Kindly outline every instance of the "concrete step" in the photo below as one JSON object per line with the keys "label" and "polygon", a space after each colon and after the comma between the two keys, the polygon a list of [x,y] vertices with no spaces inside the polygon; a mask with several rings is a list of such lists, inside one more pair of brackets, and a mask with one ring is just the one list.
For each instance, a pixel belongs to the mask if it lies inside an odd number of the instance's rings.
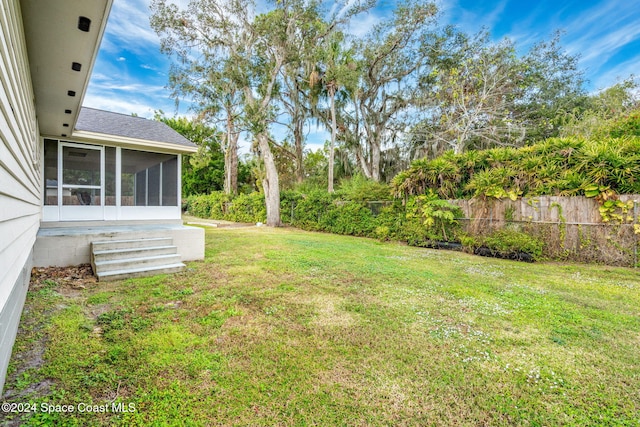
{"label": "concrete step", "polygon": [[177,247],[173,245],[173,239],[169,237],[154,237],[148,238],[91,242],[91,263],[98,280],[118,280],[133,277],[138,277],[159,274],[174,273],[182,270],[185,266],[181,261],[181,255],[177,253]]}
{"label": "concrete step", "polygon": [[176,264],[171,264],[156,266],[145,266],[138,268],[132,268],[117,270],[112,270],[96,274],[99,281],[112,281],[138,277],[142,277],[163,274],[170,274],[180,272],[186,265],[182,263],[174,263]]}
{"label": "concrete step", "polygon": [[92,252],[101,251],[137,248],[164,246],[173,245],[173,241],[171,237],[157,237],[155,238],[147,238],[124,240],[96,241],[98,242],[91,242]]}
{"label": "concrete step", "polygon": [[92,263],[127,258],[138,258],[148,256],[173,254],[177,254],[177,247],[172,245],[168,245],[164,246],[142,247],[133,248],[92,251]]}
{"label": "concrete step", "polygon": [[113,270],[123,270],[133,268],[153,267],[181,263],[181,258],[179,254],[169,254],[167,255],[161,255],[147,256],[135,258],[124,258],[106,261],[95,262],[95,272],[100,273]]}

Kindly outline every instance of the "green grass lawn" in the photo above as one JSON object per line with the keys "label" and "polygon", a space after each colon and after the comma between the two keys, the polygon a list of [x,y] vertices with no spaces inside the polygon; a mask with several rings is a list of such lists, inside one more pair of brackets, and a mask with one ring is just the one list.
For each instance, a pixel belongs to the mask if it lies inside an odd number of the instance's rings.
{"label": "green grass lawn", "polygon": [[[88,283],[84,289],[72,289],[51,279],[30,291],[6,387],[15,394],[6,401],[35,403],[37,412],[24,417],[26,425],[327,425],[406,425],[479,426],[640,425],[640,274],[637,270],[599,266],[547,263],[529,264],[405,246],[371,240],[286,229],[207,229],[206,261],[191,263],[185,273],[109,283]],[[49,413],[41,411],[42,404],[105,405],[109,409],[101,413]],[[25,369],[19,357],[43,344],[42,365]],[[115,414],[111,403],[133,410]]]}

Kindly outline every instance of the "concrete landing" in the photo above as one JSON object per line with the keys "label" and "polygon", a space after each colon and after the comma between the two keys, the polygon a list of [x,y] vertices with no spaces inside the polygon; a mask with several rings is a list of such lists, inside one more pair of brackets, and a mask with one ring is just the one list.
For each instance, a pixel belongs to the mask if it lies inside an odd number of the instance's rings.
{"label": "concrete landing", "polygon": [[204,229],[197,227],[184,226],[181,221],[159,222],[148,222],[144,221],[128,222],[104,221],[106,222],[43,223],[37,235],[34,251],[34,266],[39,267],[57,266],[62,267],[90,263],[91,259],[90,243],[97,241],[140,239],[170,237],[177,248],[182,261],[200,260],[204,259]]}

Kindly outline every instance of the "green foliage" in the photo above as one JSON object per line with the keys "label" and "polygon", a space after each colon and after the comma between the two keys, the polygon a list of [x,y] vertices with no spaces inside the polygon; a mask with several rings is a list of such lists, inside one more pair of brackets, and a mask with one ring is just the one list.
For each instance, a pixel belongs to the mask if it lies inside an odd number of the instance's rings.
{"label": "green foliage", "polygon": [[562,130],[561,135],[573,135],[593,139],[601,139],[611,137],[616,138],[626,136],[640,136],[639,122],[638,118],[640,104],[638,96],[638,81],[632,76],[593,95],[588,98],[586,108],[572,111],[567,116]]}
{"label": "green foliage", "polygon": [[411,245],[432,246],[435,242],[455,240],[458,227],[457,219],[462,215],[457,207],[439,198],[434,194],[420,196],[410,198],[404,207],[400,201],[391,202],[386,206],[382,207],[376,215],[367,202],[340,199],[337,195],[332,195],[324,191],[317,191],[299,197],[295,203],[293,225],[307,230],[322,231],[340,234],[378,238],[382,240],[402,240]]}
{"label": "green foliage", "polygon": [[512,200],[516,200],[523,192],[518,187],[514,188],[513,182],[513,178],[515,171],[509,168],[503,167],[489,169],[483,170],[477,173],[471,178],[466,186],[466,189],[472,191],[474,197],[491,197],[499,199],[507,197]]}
{"label": "green foliage", "polygon": [[359,236],[372,236],[376,226],[372,211],[361,203],[348,201],[350,202],[340,202],[336,204],[335,208],[330,209],[325,215],[321,216],[321,220],[320,224],[321,228],[332,233]]}
{"label": "green foliage", "polygon": [[[327,182],[327,173],[328,159],[325,152],[321,149],[319,149],[314,152],[310,150],[304,153],[304,166],[305,178],[302,184],[304,186],[308,189],[313,187],[318,188],[326,188]],[[301,191],[300,184],[296,188]]]}
{"label": "green foliage", "polygon": [[188,155],[183,155],[182,170],[182,189],[184,197],[194,194],[204,194],[222,189],[224,184],[224,159],[221,153],[209,161],[205,167],[194,167],[192,161],[193,157]]}
{"label": "green foliage", "polygon": [[620,118],[614,121],[610,126],[609,135],[614,138],[619,138],[625,136],[633,136],[640,137],[640,110],[635,110],[628,115]]}
{"label": "green foliage", "polygon": [[374,231],[373,237],[383,240],[393,240],[406,241],[408,233],[407,228],[406,208],[398,201],[397,201],[382,208],[375,219],[376,227]]}
{"label": "green foliage", "polygon": [[219,191],[206,195],[198,195],[190,196],[185,199],[185,209],[189,214],[203,218],[224,219],[226,212],[226,205],[232,200],[232,196]]}
{"label": "green foliage", "polygon": [[281,192],[281,218],[283,223],[287,224],[291,224],[294,216],[294,211],[295,207],[303,197],[303,193],[296,191],[290,190],[286,190]]}
{"label": "green foliage", "polygon": [[541,259],[543,255],[544,243],[540,240],[521,231],[509,228],[503,228],[484,236],[478,235],[474,236],[463,233],[459,233],[459,239],[465,252],[480,254],[481,255],[520,260],[532,261]]}
{"label": "green foliage", "polygon": [[458,237],[462,246],[464,252],[473,253],[477,248],[481,246],[481,238],[476,236],[470,235],[466,233],[458,233]]}
{"label": "green foliage", "polygon": [[434,160],[422,159],[414,161],[409,169],[397,175],[392,181],[392,187],[395,195],[404,197],[423,193],[430,190],[445,198],[461,198],[484,197],[504,198],[533,197],[543,195],[585,195],[592,186],[607,187],[615,194],[631,194],[640,193],[640,137],[627,135],[619,138],[607,137],[595,140],[575,138],[552,138],[536,144],[518,149],[499,148],[482,151],[471,151],[456,155],[450,152]]}
{"label": "green foliage", "polygon": [[[282,217],[284,222],[306,230],[321,231],[338,234],[378,238],[382,240],[402,240],[411,245],[424,246],[433,246],[439,241],[456,241],[459,224],[457,219],[463,215],[458,207],[440,198],[434,193],[409,198],[405,206],[398,200],[391,202],[381,208],[364,200],[347,200],[346,195],[364,198],[366,188],[373,188],[378,191],[377,195],[387,195],[388,187],[358,177],[354,182],[344,186],[342,191],[332,194],[323,189],[303,193],[295,191],[286,191],[282,193],[281,204]],[[264,196],[257,192],[246,195],[230,196],[219,191],[208,195],[189,196],[186,200],[186,206],[189,214],[201,217],[248,223],[264,221],[266,213],[264,206]]]}
{"label": "green foliage", "polygon": [[594,198],[599,204],[599,212],[604,223],[614,222],[618,224],[631,223],[635,220],[631,212],[633,208],[633,201],[631,200],[625,202],[621,201],[615,193],[608,187],[593,184],[585,187],[585,197]]}
{"label": "green foliage", "polygon": [[392,199],[391,191],[388,185],[368,179],[359,173],[350,179],[341,181],[339,190],[336,192],[339,197],[344,200],[355,201],[384,201]]}
{"label": "green foliage", "polygon": [[182,187],[183,195],[204,194],[223,189],[224,184],[224,155],[220,146],[220,135],[217,130],[197,121],[191,121],[184,117],[175,117],[171,118],[165,117],[161,111],[156,111],[155,119],[164,123],[198,146],[198,152],[190,155],[184,155],[182,165]]}
{"label": "green foliage", "polygon": [[411,198],[407,201],[406,210],[406,216],[407,222],[405,227],[408,243],[412,245],[422,246],[429,245],[434,241],[449,241],[453,236],[459,225],[456,219],[461,217],[462,213],[458,207],[444,200],[439,199],[435,193],[431,192],[425,195],[422,195]]}
{"label": "green foliage", "polygon": [[322,230],[326,231],[321,225],[323,216],[328,215],[331,210],[335,209],[333,202],[336,198],[336,196],[328,193],[326,190],[317,190],[300,196],[295,205],[294,214],[294,219],[291,224],[304,229],[318,231]]}
{"label": "green foliage", "polygon": [[240,194],[232,199],[231,203],[228,204],[228,208],[223,218],[230,221],[251,223],[265,222],[266,218],[266,208],[263,193],[254,192],[249,194]]}
{"label": "green foliage", "polygon": [[488,248],[499,252],[503,254],[518,253],[525,253],[530,255],[535,259],[539,259],[542,255],[544,245],[543,242],[525,233],[515,230],[506,228],[496,231],[482,239],[482,244]]}
{"label": "green foliage", "polygon": [[263,194],[256,192],[248,194],[240,194],[235,196],[220,191],[205,195],[201,195],[189,196],[185,201],[185,205],[186,211],[190,214],[198,217],[250,223],[257,222],[264,222],[266,217],[266,211]]}

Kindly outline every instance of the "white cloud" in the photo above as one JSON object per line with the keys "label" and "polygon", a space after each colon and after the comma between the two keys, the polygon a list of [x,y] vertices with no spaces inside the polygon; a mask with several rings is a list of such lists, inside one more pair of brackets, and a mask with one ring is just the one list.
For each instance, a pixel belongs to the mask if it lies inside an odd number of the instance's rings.
{"label": "white cloud", "polygon": [[137,95],[150,96],[154,96],[158,95],[163,96],[167,96],[167,90],[162,86],[158,86],[147,84],[140,82],[127,82],[123,84],[110,79],[101,82],[99,81],[93,85],[93,89],[97,92],[107,92],[118,91],[128,93],[136,93]]}
{"label": "white cloud", "polygon": [[[155,110],[161,110],[168,115],[173,115],[176,111],[175,101],[169,97],[169,92],[165,87],[134,80],[122,81],[103,74],[96,74],[93,78],[83,101],[84,106],[126,114],[135,113],[143,117],[152,118]],[[181,101],[178,107],[178,114],[184,116],[192,116],[188,109],[190,104],[185,101]]]}
{"label": "white cloud", "polygon": [[[599,0],[591,2],[570,1],[562,2],[542,0],[517,8],[525,13],[520,15],[508,14],[508,1],[500,0],[473,3],[463,0],[442,0],[441,7],[447,21],[457,25],[462,31],[475,32],[482,27],[488,28],[496,38],[506,37],[514,41],[520,52],[524,53],[536,43],[545,40],[549,40],[556,29],[563,32],[561,43],[568,53],[581,56],[579,65],[593,85],[601,87],[615,83],[616,77],[625,77],[638,69],[633,67],[639,61],[623,58],[620,52],[632,43],[637,43],[640,39],[640,10],[636,2],[630,1],[624,2],[617,0]],[[518,0],[510,0],[512,7]],[[496,34],[496,29],[500,30],[501,34]]]}
{"label": "white cloud", "polygon": [[133,51],[147,51],[151,45],[157,50],[159,46],[159,39],[155,32],[151,29],[149,21],[150,13],[150,0],[114,0],[105,31],[101,49],[112,52],[119,49],[122,44],[126,44],[127,48]]}
{"label": "white cloud", "polygon": [[640,58],[636,57],[627,61],[620,63],[606,71],[598,74],[597,78],[592,82],[595,89],[598,90],[604,89],[613,85],[627,78],[633,74],[636,75],[640,69]]}
{"label": "white cloud", "polygon": [[361,38],[365,36],[374,26],[381,22],[383,18],[372,11],[361,14],[358,17],[352,20],[350,24],[347,28],[347,32],[357,38]]}
{"label": "white cloud", "polygon": [[154,114],[154,110],[147,105],[131,99],[122,99],[114,95],[99,95],[88,93],[87,94],[84,99],[83,106],[98,109],[126,114],[136,114],[141,117],[152,118]]}
{"label": "white cloud", "polygon": [[609,0],[601,2],[596,6],[586,10],[574,19],[566,28],[566,45],[569,52],[580,54],[580,63],[590,77],[595,88],[602,88],[614,84],[618,78],[624,78],[637,71],[640,58],[637,54],[633,57],[621,60],[616,58],[625,47],[640,40],[640,27],[638,23],[638,7],[631,2],[621,2]]}

